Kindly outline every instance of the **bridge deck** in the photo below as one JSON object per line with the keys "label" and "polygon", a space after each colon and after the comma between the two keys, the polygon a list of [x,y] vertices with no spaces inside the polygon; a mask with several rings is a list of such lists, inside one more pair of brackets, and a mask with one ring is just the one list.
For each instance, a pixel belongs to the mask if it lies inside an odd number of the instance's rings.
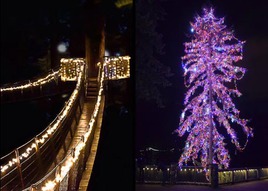
{"label": "bridge deck", "polygon": [[77,144],[81,139],[82,135],[84,135],[87,131],[88,128],[87,127],[94,109],[94,108],[96,101],[97,100],[89,100],[91,101],[86,100],[84,104],[81,116],[78,124],[77,129],[76,131],[70,148],[72,148],[76,146]]}
{"label": "bridge deck", "polygon": [[65,138],[69,140],[67,142],[71,141],[68,151],[66,151],[63,149],[61,149],[57,155],[56,160],[57,162],[51,165],[48,171],[49,173],[55,166],[55,165],[64,158],[67,152],[69,152],[69,150],[75,147],[77,143],[81,140],[81,136],[86,132],[87,126],[90,120],[90,118],[93,112],[95,103],[96,103],[96,99],[88,99],[90,100],[85,100],[83,107],[83,109],[78,123],[76,131],[74,132],[74,136],[72,140],[72,137],[68,135],[68,136]]}
{"label": "bridge deck", "polygon": [[100,109],[98,118],[96,122],[97,122],[96,128],[95,130],[94,137],[89,157],[87,161],[85,170],[83,173],[82,178],[80,182],[79,189],[79,191],[87,191],[88,185],[92,172],[95,159],[97,151],[99,140],[101,128],[103,115],[104,105],[104,99],[105,101],[104,96],[101,101]]}

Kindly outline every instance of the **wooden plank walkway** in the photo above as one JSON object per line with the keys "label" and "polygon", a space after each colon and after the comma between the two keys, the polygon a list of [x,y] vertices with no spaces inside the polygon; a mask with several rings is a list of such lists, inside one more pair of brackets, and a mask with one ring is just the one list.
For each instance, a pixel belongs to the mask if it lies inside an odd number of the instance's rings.
{"label": "wooden plank walkway", "polygon": [[67,138],[69,143],[71,140],[71,143],[67,149],[67,151],[64,150],[64,148],[61,148],[59,152],[57,154],[56,159],[47,172],[47,173],[54,169],[57,164],[61,161],[62,161],[66,154],[67,153],[73,148],[74,148],[81,138],[82,135],[86,133],[88,123],[89,123],[91,116],[93,112],[96,101],[96,99],[86,99],[84,103],[82,111],[77,127],[76,131],[74,132],[74,136],[72,140],[72,137],[68,135],[70,134],[67,135],[66,140]]}
{"label": "wooden plank walkway", "polygon": [[[96,102],[96,98],[94,99],[86,99],[84,103],[81,115],[75,132],[73,138],[69,136],[67,135],[66,139],[70,139],[72,138],[71,143],[68,148],[67,151],[62,148],[60,150],[57,155],[56,160],[57,162],[51,165],[48,172],[50,172],[55,166],[60,161],[65,157],[66,153],[69,153],[77,144],[81,139],[82,135],[86,133],[91,116],[93,113]],[[89,156],[87,160],[86,166],[85,170],[82,175],[82,178],[79,185],[79,190],[84,191],[86,191],[88,186],[89,181],[92,173],[94,163],[97,151],[99,140],[102,122],[104,107],[105,100],[105,96],[102,96],[102,98],[100,106],[99,114],[96,120],[96,127],[92,144]],[[68,185],[69,184],[63,181],[60,187],[64,190],[67,190]]]}
{"label": "wooden plank walkway", "polygon": [[89,122],[94,109],[95,103],[96,103],[96,99],[92,99],[88,100],[85,100],[83,107],[83,108],[77,128],[75,132],[74,137],[71,143],[70,148],[71,149],[75,147],[81,139],[82,135],[84,135],[87,131]]}
{"label": "wooden plank walkway", "polygon": [[87,161],[85,170],[83,173],[82,178],[80,182],[79,189],[79,191],[87,191],[88,184],[91,176],[95,159],[97,151],[100,135],[101,128],[102,124],[103,115],[105,99],[103,95],[101,101],[99,114],[97,120],[96,119],[97,124],[94,135],[92,146],[91,148],[89,157]]}

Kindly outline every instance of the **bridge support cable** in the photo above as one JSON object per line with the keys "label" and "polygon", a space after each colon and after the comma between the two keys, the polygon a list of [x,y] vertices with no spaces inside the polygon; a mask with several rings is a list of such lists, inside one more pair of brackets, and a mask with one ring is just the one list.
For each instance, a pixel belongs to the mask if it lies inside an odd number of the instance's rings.
{"label": "bridge support cable", "polygon": [[2,85],[4,86],[0,88],[1,95],[4,92],[11,92],[16,90],[20,90],[22,92],[26,89],[30,89],[37,86],[41,88],[41,86],[46,84],[57,78],[60,70],[53,71],[53,69],[49,74],[44,77],[39,78],[35,80],[29,80],[22,82],[15,82],[17,83]]}
{"label": "bridge support cable", "polygon": [[[86,131],[80,139],[75,146],[69,149],[68,153],[65,157],[56,167],[40,180],[25,190],[31,190],[34,186],[38,190],[56,190],[60,187],[65,187],[66,190],[75,188],[79,186],[79,181],[71,179],[75,176],[78,174],[71,174],[76,170],[74,169],[80,170],[74,173],[83,173],[78,167],[85,167],[85,164],[80,165],[86,161],[80,157],[85,149],[86,143],[92,144],[93,135],[96,125],[96,123],[100,109],[102,98],[104,75],[104,70],[102,70],[101,76],[101,83],[100,83],[98,95],[95,106],[87,127]],[[63,184],[68,182],[68,186]],[[55,173],[59,171],[61,173]],[[74,140],[75,138],[77,136],[74,136]],[[88,156],[83,157],[87,158]]]}
{"label": "bridge support cable", "polygon": [[[1,190],[21,190],[24,186],[21,185],[14,174],[15,170],[16,170],[17,158],[20,159],[22,175],[26,187],[34,181],[39,180],[35,178],[40,178],[41,175],[39,169],[37,157],[37,147],[40,154],[41,163],[46,163],[47,164],[54,160],[51,157],[51,152],[54,148],[49,147],[48,140],[52,139],[61,141],[59,142],[60,146],[64,142],[59,140],[66,140],[61,138],[65,133],[59,131],[63,129],[62,127],[63,125],[67,126],[69,125],[65,122],[71,119],[74,119],[75,113],[78,109],[78,99],[80,103],[81,96],[82,98],[81,92],[85,93],[83,90],[84,78],[84,59],[75,59],[75,61],[79,66],[79,76],[76,87],[69,99],[66,103],[64,107],[54,120],[49,124],[49,126],[34,138],[28,142],[18,148],[18,156],[14,155],[14,151],[1,158]],[[67,133],[69,128],[65,128],[65,130]],[[58,136],[57,138],[54,136]],[[45,169],[43,173],[46,171]]]}
{"label": "bridge support cable", "polygon": [[[16,189],[22,190],[24,187],[28,187],[23,190],[77,190],[83,177],[83,173],[88,167],[89,156],[93,161],[90,168],[92,169],[94,162],[94,154],[92,154],[92,147],[96,128],[100,128],[104,103],[104,95],[102,95],[104,84],[104,80],[112,80],[128,78],[130,74],[129,69],[129,61],[130,57],[126,57],[110,58],[105,58],[103,63],[100,64],[100,70],[98,78],[98,93],[95,99],[85,99],[85,74],[86,76],[84,59],[62,59],[62,63],[68,68],[68,62],[72,63],[70,67],[74,67],[69,74],[64,73],[64,70],[60,70],[59,75],[64,76],[65,80],[77,80],[76,86],[72,94],[61,111],[49,126],[34,138],[25,144],[18,148],[18,156],[11,153],[1,158],[1,189],[7,190]],[[87,119],[85,127],[79,127],[80,123],[76,124],[76,119],[83,119],[84,110],[88,110],[87,105],[92,105],[92,114],[85,114],[91,118]],[[19,158],[21,165],[23,185],[17,179],[19,174],[11,176],[16,170],[17,158]],[[42,167],[42,173],[40,173],[39,164],[42,163],[47,165]],[[54,149],[58,153],[56,157],[51,156]],[[51,165],[54,161],[60,161],[55,165]],[[54,145],[53,147],[48,143],[52,141]],[[64,150],[63,154],[59,153]],[[50,164],[50,168],[46,167]]]}

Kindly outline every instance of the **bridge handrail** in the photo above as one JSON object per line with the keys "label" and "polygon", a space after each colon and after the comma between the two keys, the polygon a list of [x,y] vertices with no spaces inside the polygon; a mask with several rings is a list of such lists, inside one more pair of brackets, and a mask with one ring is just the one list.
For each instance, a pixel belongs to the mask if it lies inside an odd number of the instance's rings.
{"label": "bridge handrail", "polygon": [[[88,130],[81,138],[81,139],[73,149],[73,150],[66,155],[56,167],[40,180],[34,184],[31,184],[39,177],[34,176],[27,174],[24,178],[20,172],[20,175],[14,175],[15,171],[8,179],[3,180],[3,178],[17,169],[20,171],[21,169],[23,170],[24,174],[30,171],[30,173],[36,173],[36,155],[38,155],[37,149],[38,150],[44,147],[39,154],[45,155],[47,159],[46,149],[51,148],[50,144],[46,144],[49,140],[56,139],[62,142],[61,136],[59,137],[59,132],[58,127],[64,127],[64,123],[69,123],[70,121],[67,116],[69,112],[73,113],[72,108],[73,105],[76,105],[77,109],[77,103],[75,104],[74,103],[78,96],[77,95],[81,93],[80,90],[84,86],[81,86],[81,77],[86,74],[82,72],[78,72],[79,75],[76,87],[72,94],[70,98],[66,103],[64,107],[55,120],[44,130],[28,142],[19,147],[14,151],[4,157],[12,156],[10,155],[15,154],[15,157],[8,161],[4,166],[1,166],[1,176],[1,181],[6,182],[5,185],[9,185],[12,180],[12,182],[20,177],[21,179],[22,188],[24,188],[30,184],[32,189],[37,186],[42,188],[42,190],[52,186],[59,185],[64,178],[70,171],[74,163],[81,165],[81,160],[86,160],[79,156],[81,151],[85,146],[86,141],[86,147],[90,147],[92,143],[93,137],[92,137],[95,127],[95,118],[99,115],[100,104],[102,100],[103,82],[106,77],[104,74],[105,72],[104,67],[110,66],[108,62],[105,63],[101,63],[101,72],[98,74],[101,74],[101,78],[99,82],[99,92],[93,113],[91,117],[90,121],[88,125]],[[112,75],[109,80],[125,78],[125,77],[129,76],[129,57],[125,57],[128,61],[127,66],[125,62],[121,70],[118,63],[112,64],[116,72],[116,76]],[[20,154],[19,149],[23,150],[23,148],[29,146],[24,153]],[[23,179],[29,179],[30,176],[30,181],[26,181],[27,185],[24,186]],[[84,68],[80,70],[84,71],[85,62],[80,66]],[[51,181],[47,181],[46,185],[44,181],[48,179],[48,176]],[[61,173],[60,174],[52,174],[56,171]],[[19,168],[22,164],[24,168]],[[5,172],[8,168],[10,172]],[[75,61],[81,62],[81,60],[75,60]],[[49,137],[52,133],[54,136]],[[37,151],[33,152],[34,148]],[[5,159],[2,156],[1,160]],[[63,162],[66,165],[62,166]],[[20,187],[19,184],[15,186]],[[61,121],[64,121],[62,124],[61,125]],[[42,143],[39,147],[39,143]],[[51,157],[49,159],[51,162]],[[53,178],[50,177],[54,175]],[[86,155],[90,155],[83,153]],[[81,113],[81,106],[80,111]]]}
{"label": "bridge handrail", "polygon": [[[35,138],[43,134],[44,134],[45,131],[52,126],[53,126],[53,125],[61,115],[65,109],[66,106],[68,101],[66,101],[63,108],[61,110],[49,125],[43,130],[39,133],[33,138],[31,139],[27,142],[20,146],[15,149],[15,150],[17,149],[19,150],[30,143],[34,142]],[[0,160],[4,160],[6,158],[10,155],[14,153],[14,150],[5,155],[0,158]]]}
{"label": "bridge handrail", "polygon": [[[83,135],[82,135],[80,140],[69,152],[53,169],[40,180],[33,184],[29,187],[23,190],[24,191],[29,191],[33,189],[51,190],[55,188],[58,184],[62,182],[71,169],[72,165],[77,161],[80,155],[81,150],[85,147],[87,141],[92,134],[93,127],[95,123],[100,107],[100,105],[102,97],[103,88],[104,74],[103,66],[102,65],[99,90],[97,100],[94,109],[93,113],[87,126],[87,132]],[[52,176],[52,180],[47,180],[47,179]]]}
{"label": "bridge handrail", "polygon": [[[14,150],[17,151],[27,145],[31,145],[31,146],[27,148],[24,152],[17,157],[16,156],[11,159],[3,165],[1,161],[1,180],[2,179],[10,173],[5,171],[13,166],[15,168],[10,169],[10,172],[17,168],[14,166],[18,163],[18,159],[20,163],[23,162],[23,159],[26,159],[34,154],[33,150],[38,146],[41,148],[47,141],[49,137],[49,135],[53,134],[56,130],[61,122],[65,119],[68,113],[71,109],[71,107],[77,97],[78,93],[81,88],[81,82],[82,78],[84,75],[84,67],[85,63],[81,64],[81,67],[76,87],[69,99],[65,104],[65,105],[61,111],[53,121],[48,125],[46,129],[45,129],[34,138],[29,141],[16,149]],[[4,160],[13,154],[14,154],[14,151],[11,152],[0,159],[2,161]],[[40,136],[41,136],[42,134],[42,138],[36,138]],[[37,144],[41,143],[41,145],[40,146]],[[4,175],[2,175],[3,172]],[[52,126],[50,125],[53,124]]]}
{"label": "bridge handrail", "polygon": [[[209,184],[209,182],[206,178],[206,173],[203,168],[204,167],[198,166],[185,166],[179,167],[174,163],[176,165],[167,165],[166,168],[167,171],[166,176],[166,183],[177,184],[177,183],[198,184]],[[240,182],[261,179],[268,179],[268,167],[249,167],[245,168],[240,168],[218,169],[218,184],[224,184]],[[163,168],[162,170],[156,165],[143,165],[141,166],[136,166],[136,182],[147,183],[161,183],[163,180]]]}
{"label": "bridge handrail", "polygon": [[43,85],[50,82],[50,81],[55,80],[60,76],[60,69],[58,68],[57,68],[50,70],[43,78],[43,75],[39,77],[36,77],[30,80],[25,80],[13,83],[8,83],[1,86],[0,90],[1,94],[2,92],[6,92],[16,90],[22,90],[24,89],[33,87]]}

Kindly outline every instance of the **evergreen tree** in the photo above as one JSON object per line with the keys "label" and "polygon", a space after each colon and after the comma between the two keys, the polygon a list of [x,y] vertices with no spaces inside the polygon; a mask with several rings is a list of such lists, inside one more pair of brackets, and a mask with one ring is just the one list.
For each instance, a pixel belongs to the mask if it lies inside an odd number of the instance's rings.
{"label": "evergreen tree", "polygon": [[[184,71],[185,85],[188,89],[186,93],[184,103],[185,107],[181,114],[179,127],[177,130],[179,136],[183,136],[187,131],[189,133],[184,150],[179,160],[179,166],[190,161],[196,162],[199,158],[204,169],[210,164],[220,164],[228,168],[230,161],[229,153],[225,146],[225,138],[216,128],[224,127],[238,150],[244,150],[249,137],[253,137],[252,129],[247,125],[248,120],[239,118],[239,112],[232,100],[231,96],[242,96],[237,88],[236,81],[242,79],[247,69],[233,64],[242,59],[243,45],[245,42],[237,39],[234,35],[234,31],[229,30],[224,23],[224,18],[215,18],[213,8],[208,9],[204,9],[204,15],[195,17],[195,23],[190,23],[191,27],[192,37],[191,41],[184,44],[186,54],[182,58]],[[242,147],[239,142],[236,131],[231,127],[236,125],[231,123],[235,123],[241,126],[247,138],[246,144]]]}

